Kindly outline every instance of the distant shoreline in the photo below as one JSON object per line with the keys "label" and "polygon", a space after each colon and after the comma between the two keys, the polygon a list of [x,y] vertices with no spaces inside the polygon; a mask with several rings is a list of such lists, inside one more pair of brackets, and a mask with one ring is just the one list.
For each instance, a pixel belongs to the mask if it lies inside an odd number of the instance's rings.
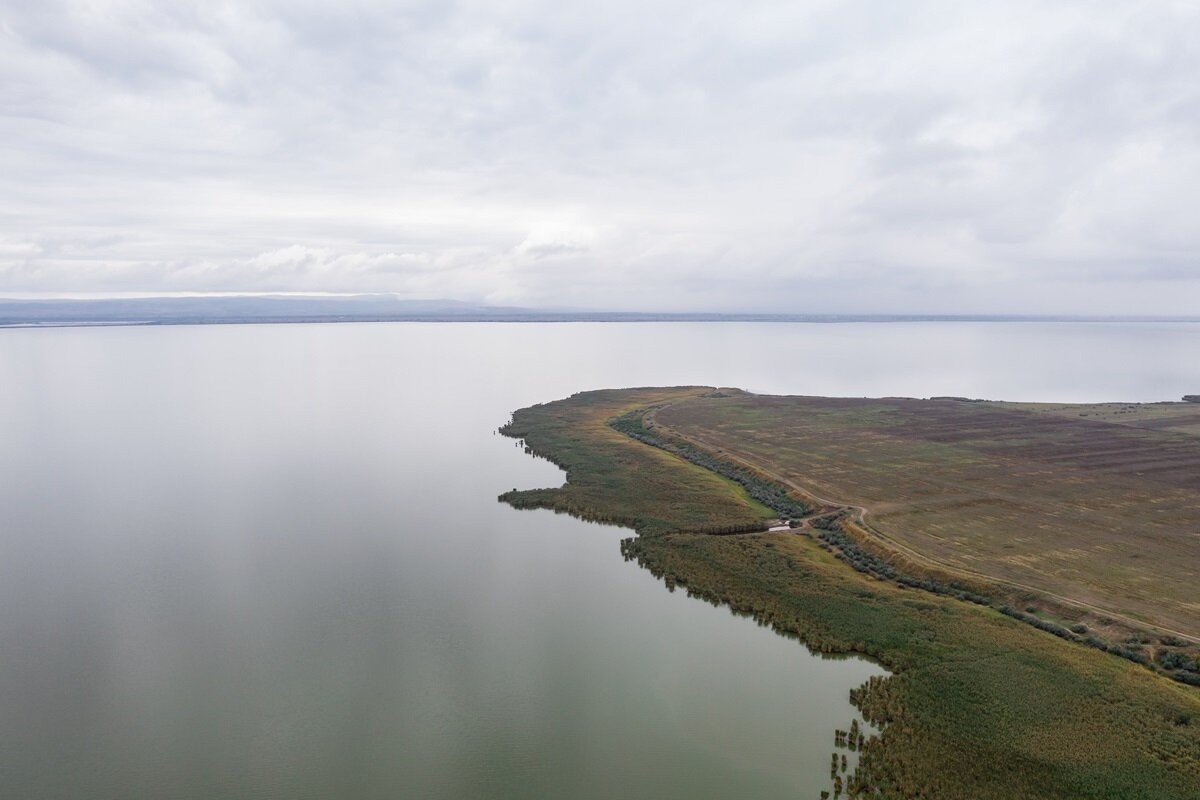
{"label": "distant shoreline", "polygon": [[76,298],[0,298],[0,327],[51,327],[370,322],[555,322],[772,322],[776,323],[999,322],[1200,322],[1200,315],[1009,314],[867,313],[834,313],[746,311],[740,312],[690,311],[677,312],[552,309],[480,304],[446,299],[410,299],[387,293],[332,296],[259,295],[215,296],[171,296]]}
{"label": "distant shoreline", "polygon": [[35,319],[6,317],[0,312],[0,329],[23,329],[81,327],[127,327],[200,325],[358,323],[403,322],[444,323],[676,323],[694,322],[715,323],[779,323],[812,324],[942,322],[947,323],[1071,323],[1084,324],[1109,323],[1200,323],[1200,317],[1012,316],[862,315],[686,314],[649,314],[629,312],[597,312],[591,313],[404,314],[371,316],[287,316],[171,317],[128,319],[113,318],[77,319]]}

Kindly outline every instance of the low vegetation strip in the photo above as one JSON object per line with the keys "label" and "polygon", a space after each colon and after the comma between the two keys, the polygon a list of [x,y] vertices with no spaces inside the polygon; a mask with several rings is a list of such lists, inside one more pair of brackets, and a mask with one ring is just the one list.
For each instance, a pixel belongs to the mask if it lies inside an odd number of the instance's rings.
{"label": "low vegetation strip", "polygon": [[783,532],[743,536],[715,536],[694,532],[708,525],[750,524],[779,514],[751,497],[745,488],[660,448],[647,446],[615,430],[607,421],[641,408],[668,403],[689,404],[714,393],[707,389],[682,388],[587,393],[517,412],[505,432],[523,438],[530,452],[550,458],[567,470],[567,484],[557,489],[507,493],[503,499],[522,507],[543,507],[627,524],[639,534],[622,542],[622,551],[669,584],[752,617],[823,652],[861,653],[877,659],[894,674],[854,691],[852,700],[882,732],[862,743],[859,772],[845,778],[844,789],[861,798],[1200,798],[1200,691],[1154,674],[1133,663],[1042,632],[999,611],[940,594],[920,591],[852,569],[818,538]]}
{"label": "low vegetation strip", "polygon": [[[567,472],[568,484],[556,490],[512,490],[500,498],[518,508],[547,508],[595,521],[626,525],[649,537],[681,530],[710,533],[761,531],[774,512],[748,496],[743,488],[701,467],[681,464],[675,456],[662,450],[636,446],[624,434],[608,426],[609,419],[638,407],[634,397],[650,404],[687,397],[705,390],[685,388],[643,391],[636,396],[603,392],[578,395],[559,402],[519,410],[500,432],[521,440],[530,454],[547,459]],[[586,443],[575,438],[580,427],[590,432]],[[686,478],[681,484],[674,473],[683,465]],[[664,505],[658,500],[669,495],[672,503]]]}
{"label": "low vegetation strip", "polygon": [[898,570],[892,563],[858,545],[842,528],[838,516],[829,516],[816,520],[812,524],[819,539],[842,560],[858,571],[877,579],[893,581],[902,586],[919,589],[943,596],[951,596],[964,601],[986,606],[991,604],[991,598],[978,593],[971,588],[952,581],[944,581],[918,577]]}
{"label": "low vegetation strip", "polygon": [[[750,497],[772,510],[783,520],[804,517],[812,512],[813,508],[804,502],[789,495],[787,487],[760,475],[745,467],[720,458],[687,442],[657,433],[647,429],[644,423],[646,414],[645,410],[635,410],[615,418],[609,422],[611,427],[639,441],[670,453],[730,480],[742,487]],[[759,530],[766,529],[764,524]]]}

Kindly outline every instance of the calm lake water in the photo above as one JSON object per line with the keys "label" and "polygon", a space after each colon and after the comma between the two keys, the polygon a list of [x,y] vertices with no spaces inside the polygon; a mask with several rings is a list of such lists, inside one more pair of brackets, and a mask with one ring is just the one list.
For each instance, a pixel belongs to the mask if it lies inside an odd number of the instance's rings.
{"label": "calm lake water", "polygon": [[729,385],[767,392],[843,395],[961,395],[1020,400],[1162,400],[1200,392],[1200,324],[383,324],[0,330],[0,796],[18,798],[589,798],[815,797],[827,784],[833,730],[853,718],[846,692],[880,670],[861,659],[820,660],[796,643],[663,586],[618,553],[619,531],[544,512],[517,512],[495,501],[502,490],[560,484],[562,473],[493,433],[515,408],[591,388],[695,383]]}

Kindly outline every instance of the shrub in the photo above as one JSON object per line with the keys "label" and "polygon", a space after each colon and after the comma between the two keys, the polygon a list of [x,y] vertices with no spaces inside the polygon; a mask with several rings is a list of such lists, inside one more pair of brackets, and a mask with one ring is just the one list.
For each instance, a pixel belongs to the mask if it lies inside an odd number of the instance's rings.
{"label": "shrub", "polygon": [[643,443],[666,451],[733,481],[743,487],[749,496],[778,514],[783,519],[806,516],[813,511],[807,504],[789,495],[788,488],[779,483],[765,479],[748,469],[697,449],[687,443],[661,437],[644,427],[642,411],[634,411],[615,418],[608,423],[611,427]]}
{"label": "shrub", "polygon": [[1198,671],[1197,663],[1188,654],[1178,651],[1161,651],[1158,657],[1159,663],[1165,668],[1169,670],[1181,670]]}
{"label": "shrub", "polygon": [[1189,671],[1177,671],[1171,676],[1177,681],[1194,686],[1200,686],[1200,673]]}

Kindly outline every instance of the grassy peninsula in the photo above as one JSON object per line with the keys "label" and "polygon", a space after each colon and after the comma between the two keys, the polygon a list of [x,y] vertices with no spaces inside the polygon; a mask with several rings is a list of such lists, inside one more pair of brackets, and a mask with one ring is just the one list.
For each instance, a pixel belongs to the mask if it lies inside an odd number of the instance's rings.
{"label": "grassy peninsula", "polygon": [[[1025,407],[950,399],[837,401],[819,398],[771,398],[702,386],[590,392],[518,411],[503,431],[568,472],[560,488],[510,492],[500,498],[520,508],[546,508],[634,528],[622,551],[674,587],[753,617],[821,652],[860,653],[879,660],[893,675],[852,692],[852,700],[882,732],[861,745],[860,769],[843,784],[847,796],[894,798],[1200,798],[1200,689],[1187,682],[1194,669],[1196,616],[1186,582],[1197,566],[1194,539],[1200,517],[1188,510],[1189,453],[1198,452],[1187,438],[1189,422],[1162,408]],[[1016,505],[1015,522],[987,503]],[[1089,524],[1102,517],[1110,526],[1089,538]],[[1136,440],[1143,443],[1127,462],[1119,459]],[[793,527],[768,533],[767,525],[783,520]]]}

